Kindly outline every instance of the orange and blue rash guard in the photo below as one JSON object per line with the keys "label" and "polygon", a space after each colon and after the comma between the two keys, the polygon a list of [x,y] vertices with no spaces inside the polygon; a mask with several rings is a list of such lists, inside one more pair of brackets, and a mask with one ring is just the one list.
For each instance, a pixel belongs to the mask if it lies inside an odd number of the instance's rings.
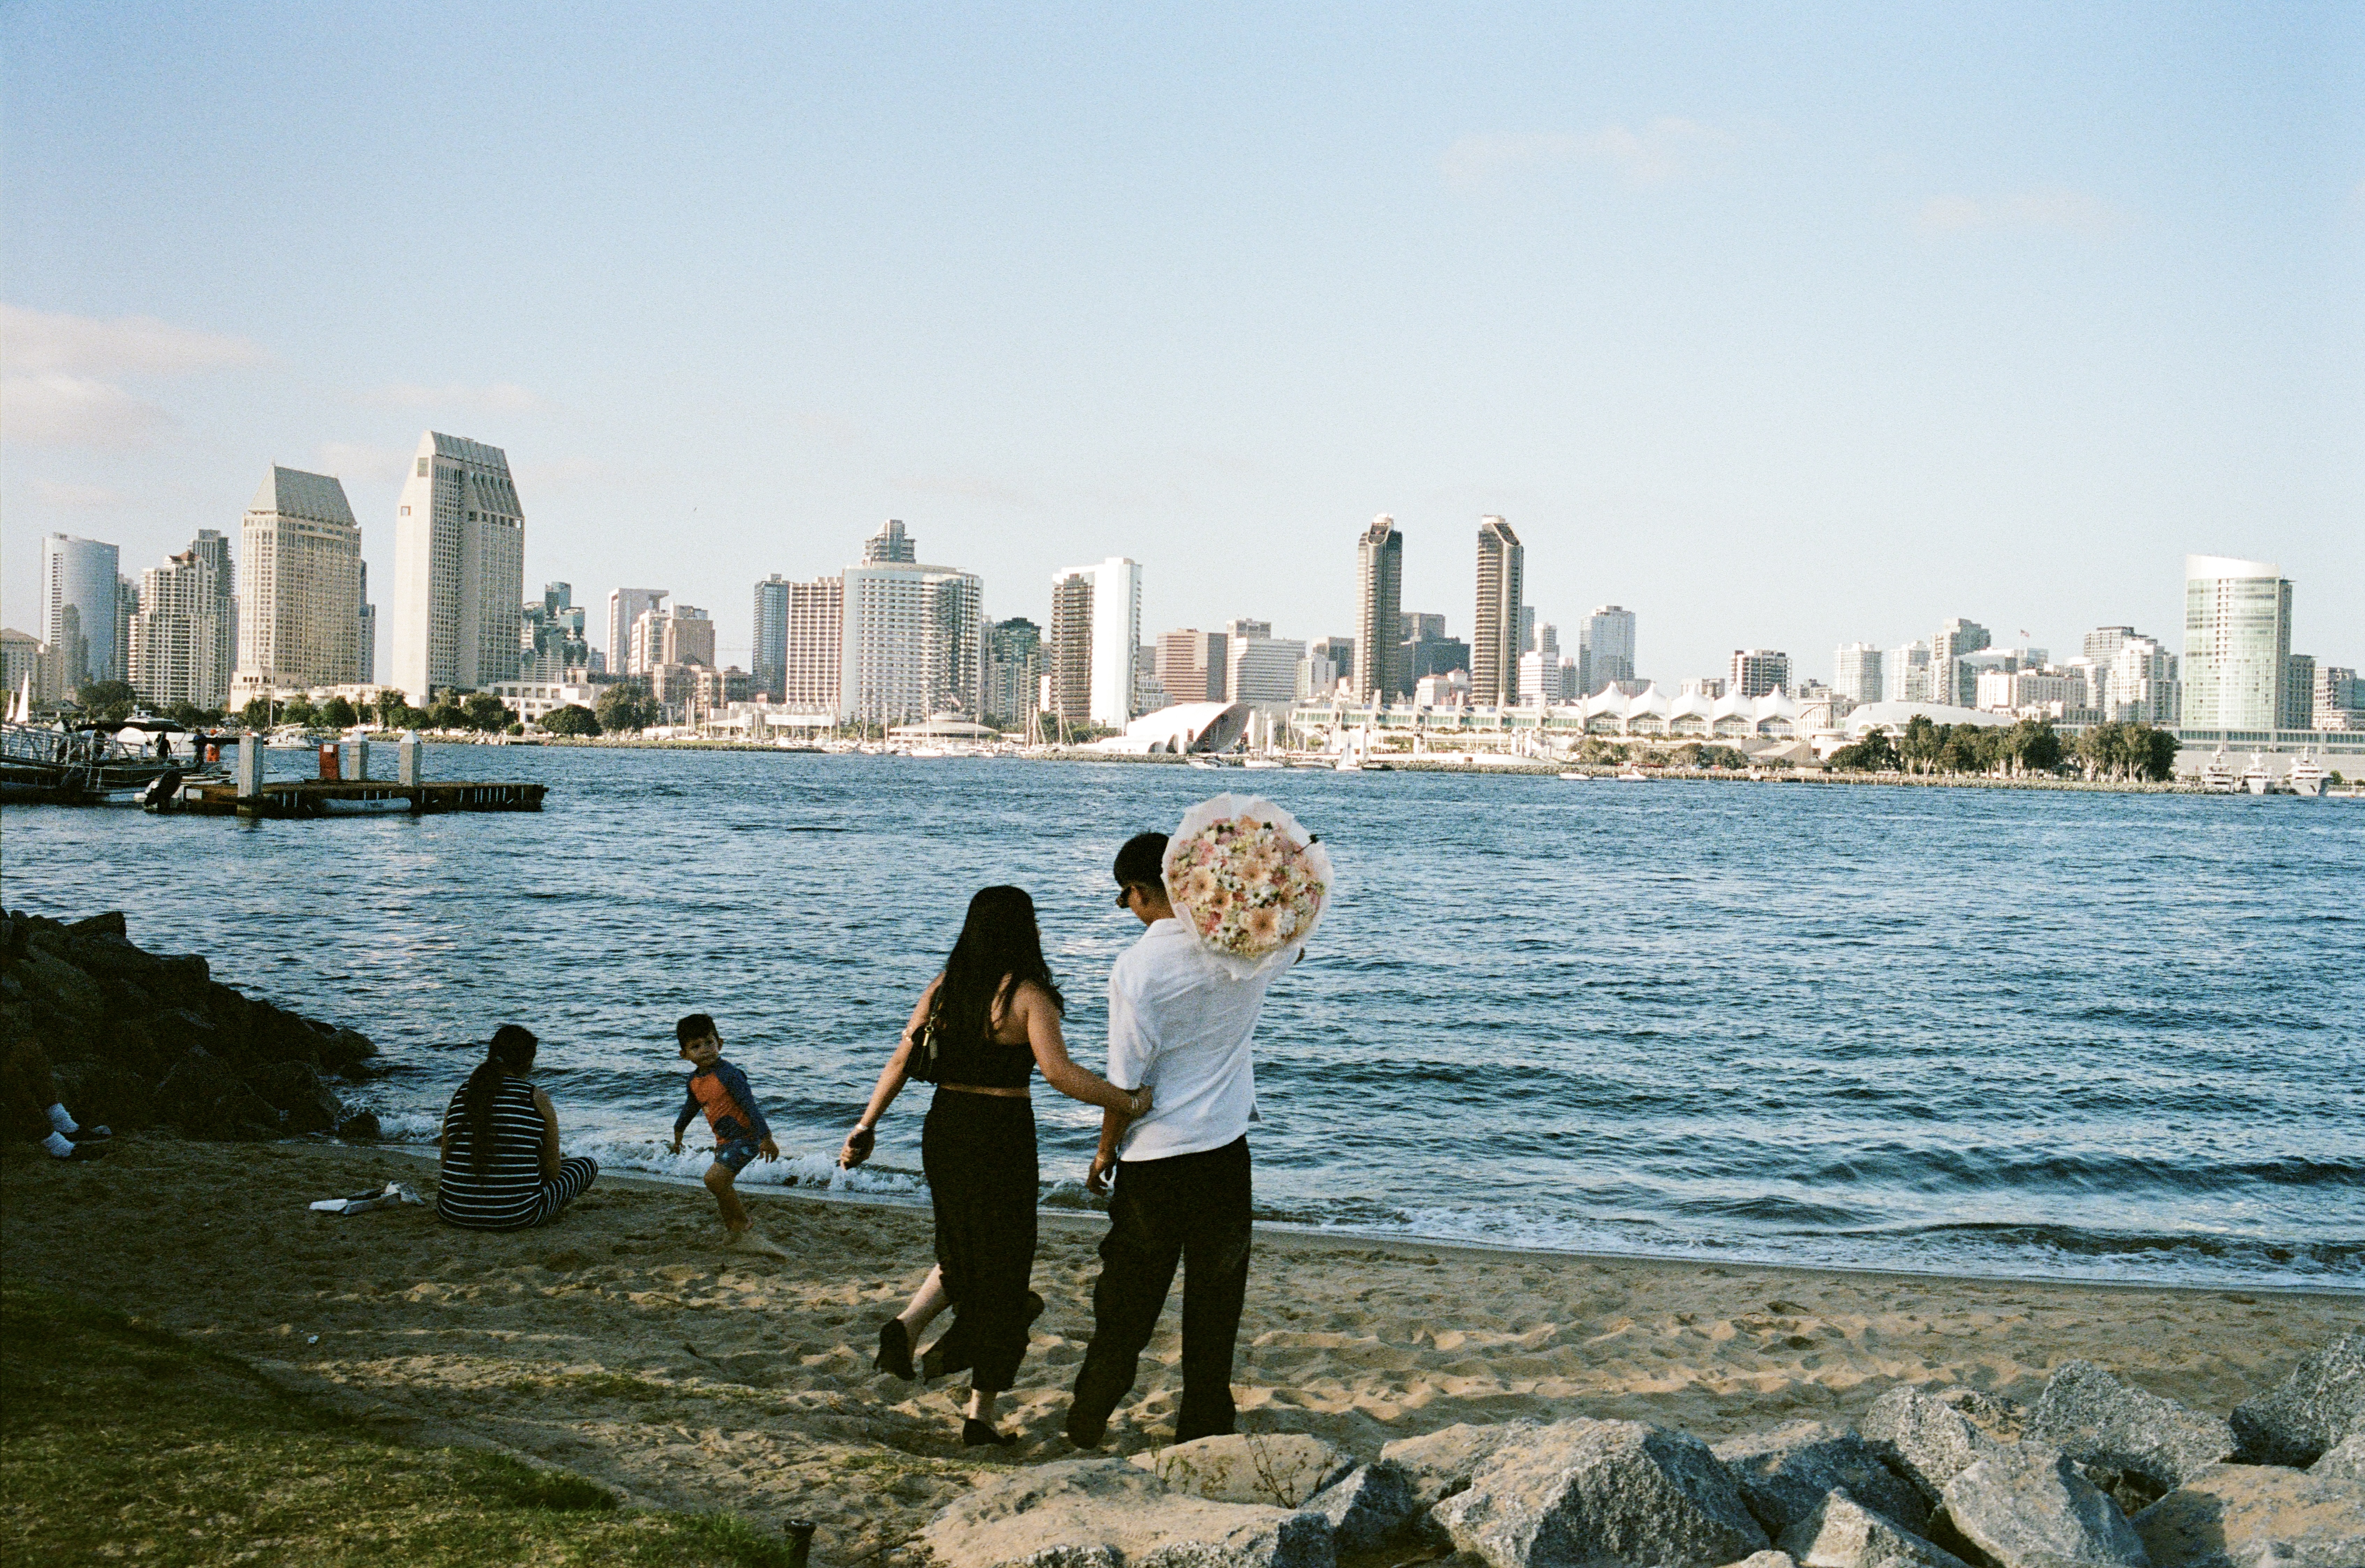
{"label": "orange and blue rash guard", "polygon": [[696,1070],[689,1078],[685,1103],[677,1116],[673,1135],[678,1141],[689,1121],[702,1110],[709,1122],[718,1147],[738,1140],[762,1140],[771,1136],[744,1072],[726,1061],[718,1059],[713,1068]]}

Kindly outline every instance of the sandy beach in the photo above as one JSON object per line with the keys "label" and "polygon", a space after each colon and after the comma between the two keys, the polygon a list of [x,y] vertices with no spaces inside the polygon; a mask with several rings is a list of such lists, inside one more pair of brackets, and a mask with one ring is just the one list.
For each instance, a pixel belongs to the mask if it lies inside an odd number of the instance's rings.
{"label": "sandy beach", "polygon": [[[750,1206],[792,1256],[785,1261],[723,1251],[712,1200],[700,1189],[606,1177],[554,1227],[508,1236],[453,1231],[419,1207],[336,1218],[304,1205],[397,1178],[429,1192],[432,1165],[385,1148],[197,1143],[153,1135],[121,1139],[104,1163],[65,1166],[13,1143],[1,1158],[7,1277],[125,1311],[230,1353],[419,1440],[496,1446],[587,1474],[647,1505],[818,1519],[817,1562],[895,1562],[904,1540],[981,1472],[1070,1456],[1059,1428],[1089,1327],[1099,1215],[1046,1215],[1034,1282],[1048,1304],[1002,1421],[1022,1442],[988,1461],[958,1446],[958,1379],[918,1388],[871,1371],[876,1331],[931,1263],[926,1213],[756,1191]],[[1645,1419],[1713,1439],[1799,1416],[1850,1421],[1897,1382],[2033,1397],[2052,1365],[2089,1358],[2145,1387],[2205,1409],[2227,1409],[2365,1315],[2365,1296],[1995,1281],[1474,1250],[1271,1231],[1260,1233],[1235,1373],[1245,1430],[1312,1432],[1369,1458],[1384,1442],[1463,1421],[1577,1415]],[[1137,1451],[1167,1438],[1177,1396],[1178,1304],[1171,1303],[1136,1395],[1111,1426],[1112,1451]]]}

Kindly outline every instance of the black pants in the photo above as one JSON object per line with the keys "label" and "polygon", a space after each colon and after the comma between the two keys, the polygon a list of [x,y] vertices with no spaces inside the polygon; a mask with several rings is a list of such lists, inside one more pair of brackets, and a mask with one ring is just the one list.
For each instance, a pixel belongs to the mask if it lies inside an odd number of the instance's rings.
{"label": "black pants", "polygon": [[1010,1388],[1027,1345],[1029,1278],[1037,1243],[1037,1155],[1031,1101],[938,1089],[924,1123],[921,1154],[934,1208],[936,1252],[947,1294],[953,1300],[954,1322],[930,1352],[936,1372],[971,1371],[973,1389],[994,1394]]}
{"label": "black pants", "polygon": [[1185,1268],[1182,1320],[1183,1394],[1175,1434],[1177,1443],[1235,1430],[1235,1413],[1229,1380],[1246,1286],[1251,1239],[1250,1148],[1245,1136],[1218,1149],[1154,1160],[1121,1162],[1117,1168],[1108,1233],[1099,1248],[1104,1268],[1094,1289],[1094,1332],[1076,1382],[1068,1429],[1096,1440],[1109,1416],[1135,1385],[1139,1356],[1155,1330],[1179,1260]]}

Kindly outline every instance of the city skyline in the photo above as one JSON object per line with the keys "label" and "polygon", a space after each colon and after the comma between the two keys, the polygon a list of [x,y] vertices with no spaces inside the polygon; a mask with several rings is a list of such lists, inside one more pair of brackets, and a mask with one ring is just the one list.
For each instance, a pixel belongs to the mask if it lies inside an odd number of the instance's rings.
{"label": "city skyline", "polygon": [[[1040,584],[1067,564],[1122,553],[1143,563],[1146,625],[1207,625],[1288,610],[1309,639],[1346,633],[1356,608],[1333,541],[1383,510],[1405,535],[1404,604],[1464,616],[1470,519],[1503,514],[1530,548],[1528,599],[1564,633],[1594,603],[1637,610],[1646,669],[1710,673],[1737,647],[1895,646],[1958,614],[2066,647],[2095,617],[2160,628],[2176,619],[2181,553],[2274,560],[2309,587],[2292,634],[2327,658],[2365,664],[2365,582],[2352,538],[2365,489],[2365,106],[2332,85],[2365,73],[2365,16],[2352,7],[2191,7],[2169,28],[2026,7],[1499,14],[1486,29],[1415,17],[1381,29],[1313,13],[1250,18],[701,18],[658,35],[532,7],[447,25],[488,40],[478,78],[417,84],[405,65],[438,8],[338,17],[333,51],[287,14],[226,4],[117,28],[103,15],[31,4],[4,17],[6,418],[0,421],[0,610],[28,633],[39,534],[108,538],[142,568],[225,520],[269,462],[342,479],[389,619],[392,507],[421,423],[504,445],[532,505],[524,580],[659,584],[717,612],[723,657],[750,662],[749,582],[834,572],[845,532],[894,515],[983,577],[994,616],[1048,614]],[[345,114],[301,138],[243,113],[285,57],[312,58]],[[263,257],[234,242],[259,211],[294,212]],[[498,246],[415,244],[425,210]]]}

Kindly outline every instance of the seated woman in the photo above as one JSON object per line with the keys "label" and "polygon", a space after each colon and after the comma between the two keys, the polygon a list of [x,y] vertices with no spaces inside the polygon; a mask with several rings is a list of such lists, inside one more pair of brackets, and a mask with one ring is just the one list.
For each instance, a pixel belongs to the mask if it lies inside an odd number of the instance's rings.
{"label": "seated woman", "polygon": [[562,1159],[555,1114],[546,1094],[528,1080],[539,1041],[524,1027],[505,1024],[493,1034],[487,1058],[454,1095],[443,1124],[436,1214],[447,1223],[468,1228],[505,1231],[546,1224],[592,1184],[597,1163],[586,1157]]}

